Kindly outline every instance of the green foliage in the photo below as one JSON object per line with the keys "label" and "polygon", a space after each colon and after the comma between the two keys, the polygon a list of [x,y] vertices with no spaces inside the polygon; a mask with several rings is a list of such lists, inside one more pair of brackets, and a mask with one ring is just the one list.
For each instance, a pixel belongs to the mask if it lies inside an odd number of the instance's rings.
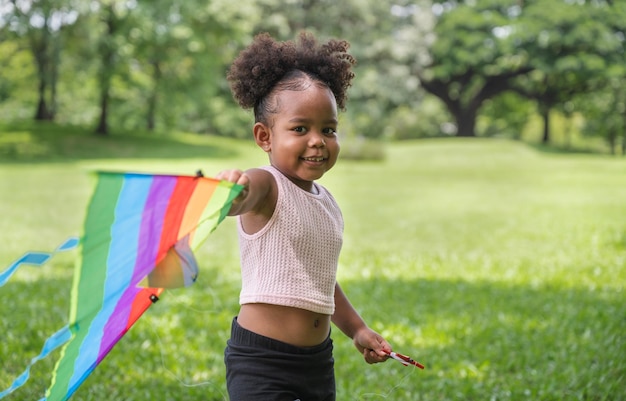
{"label": "green foliage", "polygon": [[611,154],[619,154],[626,155],[626,88],[621,83],[614,80],[606,85],[601,92],[589,96],[593,101],[588,103],[583,106],[590,117],[586,122],[583,130],[584,134],[590,137],[601,137],[609,144]]}
{"label": "green foliage", "polygon": [[[435,29],[437,39],[432,48],[432,55],[434,60],[439,63],[434,70],[434,75],[441,78],[465,74],[469,69],[484,74],[488,68],[490,75],[496,75],[501,72],[493,69],[496,61],[504,57],[514,57],[516,54],[508,54],[512,49],[508,45],[509,41],[500,39],[495,33],[494,28],[503,27],[510,24],[510,20],[506,17],[505,10],[494,9],[483,1],[475,5],[461,5],[452,10],[441,15]],[[446,34],[453,31],[455,34]],[[448,50],[455,49],[454,53]]]}
{"label": "green foliage", "polygon": [[390,116],[394,123],[385,127],[385,137],[394,140],[402,140],[433,137],[453,134],[455,129],[449,121],[449,117],[447,111],[440,102],[431,97],[424,99],[421,103],[419,108],[415,110],[407,106],[401,106],[394,110]]}
{"label": "green foliage", "polygon": [[[624,86],[626,7],[623,2],[547,0],[537,1],[483,0],[461,1],[433,0],[345,0],[301,0],[297,1],[259,0],[236,2],[225,0],[176,0],[87,2],[76,0],[40,0],[33,2],[5,2],[0,17],[0,117],[4,121],[32,118],[43,100],[49,115],[58,123],[96,127],[103,110],[102,97],[108,98],[106,123],[114,130],[186,131],[241,138],[249,136],[247,116],[233,103],[225,77],[229,64],[256,32],[268,31],[280,39],[291,39],[301,30],[309,30],[324,40],[335,36],[349,41],[358,62],[348,105],[348,135],[387,140],[446,135],[468,136],[502,134],[519,137],[521,118],[531,106],[511,107],[507,105],[513,91],[537,103],[536,111],[547,118],[554,109],[566,114],[577,113],[589,121],[589,131],[618,149],[621,135],[611,117],[616,112],[603,104],[587,107],[591,100],[601,99],[612,85]],[[435,98],[442,104],[432,105]]]}
{"label": "green foliage", "polygon": [[484,110],[478,122],[477,129],[477,135],[491,137],[496,136],[516,139],[520,139],[523,131],[534,112],[535,107],[527,100],[512,92],[507,92],[485,103]]}
{"label": "green foliage", "polygon": [[25,107],[35,104],[36,100],[36,85],[33,84],[36,73],[34,67],[33,59],[31,53],[23,49],[19,41],[0,41],[0,120],[24,119],[34,116],[34,107]]}
{"label": "green foliage", "polygon": [[[542,153],[516,141],[448,138],[386,144],[386,159],[375,162],[342,161],[322,180],[342,206],[346,227],[338,280],[366,321],[401,351],[427,365],[424,371],[412,370],[392,361],[374,366],[365,364],[349,339],[334,329],[338,400],[520,400],[620,400],[626,383],[625,338],[626,226],[622,217],[626,212],[626,160],[593,155]],[[0,155],[0,240],[0,265],[6,266],[27,250],[51,250],[69,235],[78,234],[93,184],[87,172],[94,169],[188,172],[201,168],[209,175],[225,167],[249,167],[266,162],[264,154],[247,141],[184,134],[171,138],[115,134],[108,141],[83,142],[92,136],[76,128],[4,125],[1,129],[14,135],[29,131],[32,145],[52,149],[36,157],[15,156],[13,162]],[[133,328],[74,396],[73,400],[125,399],[226,400],[222,355],[233,315],[238,311],[239,272],[235,221],[228,218],[197,254],[202,268],[198,282],[190,288],[169,291]],[[66,322],[74,252],[57,255],[45,268],[23,267],[0,292],[0,303],[6,308],[0,318],[0,388],[6,387],[38,351],[47,336]],[[6,400],[39,399],[48,383],[58,351],[32,369],[30,382]],[[72,154],[61,152],[74,142]]]}

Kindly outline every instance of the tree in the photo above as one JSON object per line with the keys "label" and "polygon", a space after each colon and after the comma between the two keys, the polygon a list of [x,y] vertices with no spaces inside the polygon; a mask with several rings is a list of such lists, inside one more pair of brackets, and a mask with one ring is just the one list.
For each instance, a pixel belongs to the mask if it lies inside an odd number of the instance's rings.
{"label": "tree", "polygon": [[33,63],[31,54],[26,47],[21,45],[21,40],[4,29],[0,31],[0,53],[2,56],[0,59],[0,103],[5,102],[15,95],[16,92],[23,88],[28,89],[25,84],[32,75],[32,67]]}
{"label": "tree", "polygon": [[610,29],[611,34],[606,38],[602,38],[602,43],[612,43],[611,51],[606,53],[604,60],[607,65],[600,73],[593,77],[594,92],[579,96],[576,103],[585,116],[585,124],[584,131],[587,135],[603,137],[609,145],[612,154],[616,154],[621,141],[621,154],[626,156],[626,3],[606,1],[597,8],[604,13],[600,16],[606,27]]}
{"label": "tree", "polygon": [[621,141],[621,154],[626,156],[626,89],[620,79],[614,78],[609,81],[605,87],[586,96],[583,104],[586,120],[583,129],[583,133],[589,136],[596,137],[603,137],[608,144],[611,154],[616,155]]}
{"label": "tree", "polygon": [[38,84],[38,100],[34,120],[54,120],[56,111],[57,80],[58,82],[61,47],[61,31],[63,27],[74,23],[78,14],[74,10],[70,1],[35,0],[27,2],[12,0],[5,5],[6,12],[3,17],[3,24],[16,32],[18,36],[26,37],[36,65]]}
{"label": "tree", "polygon": [[230,0],[183,0],[181,9],[184,17],[183,23],[190,28],[187,51],[182,65],[187,73],[183,82],[179,81],[184,91],[172,100],[179,101],[183,100],[187,106],[178,113],[190,131],[203,133],[210,132],[215,134],[238,137],[249,137],[248,130],[242,128],[246,122],[246,115],[234,104],[226,78],[226,72],[231,62],[250,39],[254,32],[254,28],[263,15],[257,1],[249,2],[234,2]]}
{"label": "tree", "polygon": [[238,132],[224,119],[229,120],[230,113],[223,108],[224,99],[230,98],[225,80],[227,66],[250,36],[252,27],[261,14],[254,3],[239,4],[228,0],[156,0],[149,2],[138,2],[128,21],[128,37],[124,43],[128,58],[127,62],[131,67],[127,74],[119,74],[126,87],[125,97],[135,101],[125,106],[127,113],[142,116],[141,125],[137,125],[138,120],[135,116],[133,128],[162,129],[181,129],[197,132]]}
{"label": "tree", "polygon": [[163,84],[165,66],[169,61],[182,55],[180,49],[185,47],[185,42],[177,40],[177,35],[173,32],[176,26],[176,22],[182,18],[177,2],[166,0],[154,0],[156,1],[138,3],[133,21],[134,27],[131,32],[128,42],[133,45],[133,52],[132,56],[142,73],[142,84],[138,84],[145,94],[145,128],[151,131],[155,130],[157,123],[157,112]]}
{"label": "tree", "polygon": [[123,41],[125,36],[126,21],[131,11],[131,4],[121,0],[109,0],[100,3],[100,8],[97,14],[103,27],[99,40],[98,46],[100,62],[98,74],[100,114],[95,133],[101,135],[109,135],[109,111],[111,96],[111,90],[112,80],[117,71],[119,62],[119,42]]}
{"label": "tree", "polygon": [[525,18],[519,23],[517,36],[521,39],[525,51],[532,56],[528,62],[533,68],[532,72],[515,80],[512,89],[524,96],[537,102],[539,112],[544,120],[542,143],[548,143],[550,139],[550,111],[556,107],[563,109],[567,102],[578,94],[585,94],[593,90],[598,82],[597,77],[603,76],[607,68],[607,62],[620,45],[607,23],[607,7],[596,4],[567,3],[560,0],[546,0],[531,4],[524,8]]}
{"label": "tree", "polygon": [[435,0],[430,8],[422,11],[431,12],[435,18],[435,41],[426,48],[428,57],[415,62],[415,72],[425,90],[439,98],[446,106],[455,120],[458,136],[474,136],[477,115],[485,101],[505,92],[514,91],[537,102],[539,111],[544,120],[543,142],[549,141],[549,112],[554,108],[567,109],[567,101],[578,94],[590,91],[597,77],[606,71],[608,61],[619,46],[619,42],[608,27],[605,1],[526,0],[514,2],[499,0]]}
{"label": "tree", "polygon": [[455,120],[458,136],[475,136],[476,122],[479,110],[486,100],[511,89],[513,80],[518,77],[529,73],[533,68],[528,62],[530,57],[517,42],[513,34],[515,25],[521,17],[521,7],[508,1],[490,0],[480,0],[469,2],[446,1],[435,3],[427,8],[421,7],[418,13],[430,13],[435,22],[434,31],[434,39],[416,44],[416,51],[423,55],[413,59],[413,71],[419,79],[422,87],[443,102]]}

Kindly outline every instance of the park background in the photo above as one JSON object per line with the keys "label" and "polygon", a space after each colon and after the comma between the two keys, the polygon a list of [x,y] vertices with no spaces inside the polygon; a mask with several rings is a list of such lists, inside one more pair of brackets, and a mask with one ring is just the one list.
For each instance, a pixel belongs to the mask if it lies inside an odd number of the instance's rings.
{"label": "park background", "polygon": [[[339,280],[361,314],[398,349],[428,366],[423,372],[392,363],[367,366],[347,338],[334,330],[339,400],[620,400],[626,385],[626,294],[626,159],[626,3],[621,1],[513,0],[435,1],[314,0],[286,1],[161,0],[149,1],[0,1],[0,241],[0,265],[8,265],[26,250],[53,250],[66,236],[79,234],[94,180],[88,172],[99,169],[191,174],[201,168],[208,176],[226,167],[253,167],[267,161],[250,140],[251,114],[237,109],[224,78],[229,63],[257,32],[267,31],[281,39],[291,39],[303,28],[323,38],[337,37],[349,40],[358,63],[347,111],[341,115],[342,158],[322,181],[337,197],[346,218],[345,246],[340,261]],[[170,291],[143,317],[73,397],[77,400],[119,399],[226,400],[222,354],[239,289],[238,255],[233,220],[227,220],[200,250],[201,275],[194,287]],[[66,323],[75,253],[69,251],[42,268],[23,268],[0,292],[5,312],[0,315],[0,388],[5,388],[38,352],[46,337]],[[34,367],[30,383],[7,399],[40,399],[49,383],[55,354]]]}

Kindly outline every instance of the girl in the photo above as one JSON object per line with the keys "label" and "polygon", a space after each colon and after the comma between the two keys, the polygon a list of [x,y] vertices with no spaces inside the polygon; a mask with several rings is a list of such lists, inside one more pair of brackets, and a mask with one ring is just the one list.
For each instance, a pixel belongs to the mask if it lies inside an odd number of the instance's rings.
{"label": "girl", "polygon": [[268,154],[270,165],[245,171],[227,170],[220,172],[216,177],[243,185],[244,189],[231,208],[230,215],[238,215],[242,278],[239,315],[233,319],[231,335],[225,351],[227,386],[231,401],[268,400],[286,401],[335,400],[334,360],[332,356],[331,321],[353,341],[368,363],[384,362],[392,348],[381,336],[369,328],[352,306],[336,280],[337,263],[342,242],[343,224],[341,212],[330,193],[316,181],[335,165],[339,151],[337,136],[337,109],[344,109],[355,60],[348,52],[348,42],[332,40],[320,45],[312,35],[301,33],[297,42],[277,42],[267,34],[258,35],[250,46],[241,53],[231,66],[228,77],[234,97],[244,109],[254,109],[255,123],[252,130],[256,144]]}

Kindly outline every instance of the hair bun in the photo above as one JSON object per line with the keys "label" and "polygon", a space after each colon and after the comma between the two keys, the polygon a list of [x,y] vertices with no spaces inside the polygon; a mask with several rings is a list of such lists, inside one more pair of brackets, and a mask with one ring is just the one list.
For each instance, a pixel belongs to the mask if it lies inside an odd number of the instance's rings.
{"label": "hair bun", "polygon": [[347,52],[349,45],[348,41],[332,39],[321,45],[311,33],[301,32],[296,43],[292,41],[279,42],[275,40],[267,33],[262,33],[256,36],[251,44],[239,54],[231,66],[227,76],[234,98],[243,109],[255,108],[272,90],[277,83],[290,71],[299,70],[316,77],[327,85],[333,93],[340,109],[344,109],[347,97],[347,90],[350,86],[354,74],[351,69],[356,63],[354,57]]}

